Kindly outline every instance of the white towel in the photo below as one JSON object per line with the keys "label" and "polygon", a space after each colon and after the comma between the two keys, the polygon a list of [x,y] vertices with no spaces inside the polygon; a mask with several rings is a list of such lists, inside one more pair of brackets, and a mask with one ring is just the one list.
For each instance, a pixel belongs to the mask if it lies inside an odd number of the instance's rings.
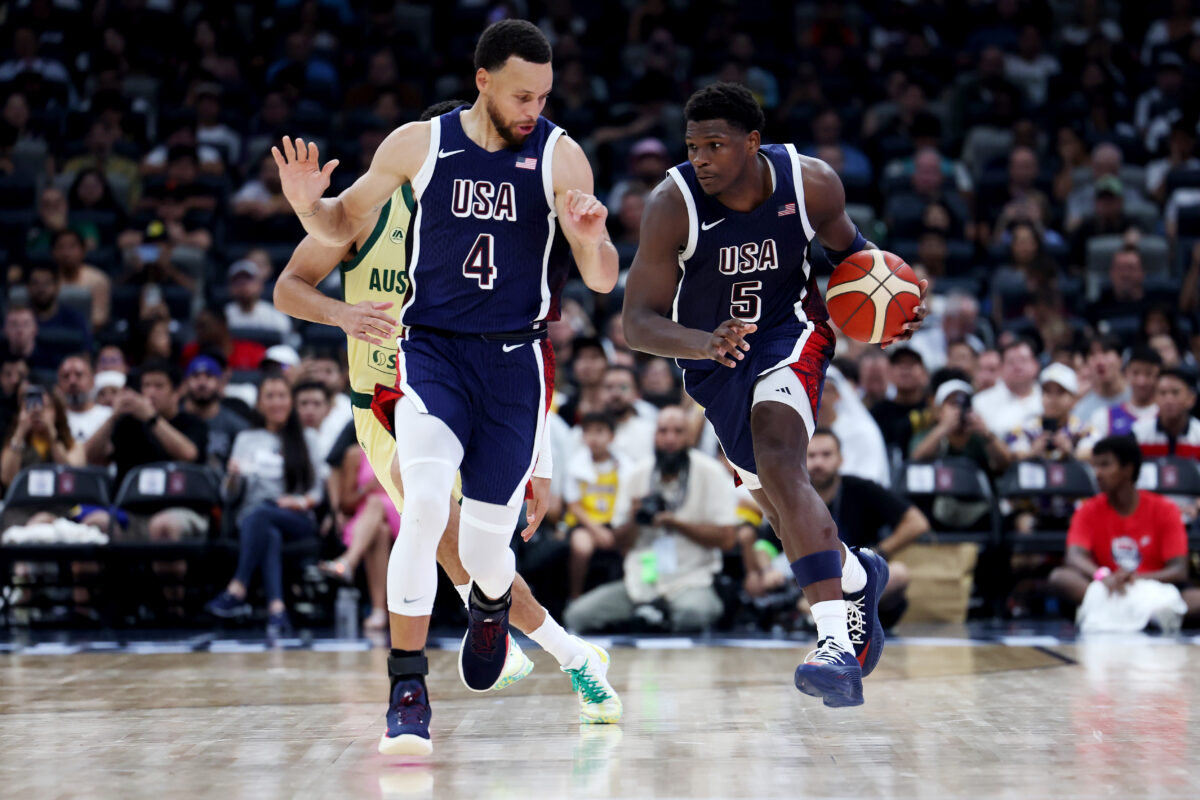
{"label": "white towel", "polygon": [[1086,633],[1107,632],[1142,632],[1152,621],[1166,633],[1178,631],[1187,608],[1179,590],[1173,585],[1153,580],[1141,579],[1128,584],[1123,593],[1110,593],[1101,581],[1092,581],[1078,610],[1077,623],[1081,631]]}

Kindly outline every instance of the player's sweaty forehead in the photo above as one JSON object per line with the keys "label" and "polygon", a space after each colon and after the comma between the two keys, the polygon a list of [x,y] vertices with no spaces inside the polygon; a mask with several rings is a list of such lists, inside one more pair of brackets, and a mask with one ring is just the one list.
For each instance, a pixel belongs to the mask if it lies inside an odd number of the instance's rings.
{"label": "player's sweaty forehead", "polygon": [[517,56],[510,56],[500,68],[490,72],[492,80],[498,82],[506,91],[540,97],[549,95],[553,84],[553,69],[551,63],[537,64],[526,61]]}

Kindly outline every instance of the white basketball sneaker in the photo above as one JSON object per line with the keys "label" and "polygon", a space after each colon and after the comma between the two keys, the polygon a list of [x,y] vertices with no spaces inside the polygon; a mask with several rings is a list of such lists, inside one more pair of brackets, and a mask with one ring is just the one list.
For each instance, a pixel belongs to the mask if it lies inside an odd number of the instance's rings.
{"label": "white basketball sneaker", "polygon": [[491,689],[493,691],[500,690],[517,682],[529,675],[534,667],[534,662],[526,656],[515,640],[510,635],[506,660],[503,670],[499,679]]}
{"label": "white basketball sneaker", "polygon": [[580,722],[587,724],[617,723],[621,720],[623,709],[621,701],[606,677],[610,662],[610,656],[604,649],[580,639],[589,651],[587,655],[579,655],[568,665],[560,668],[571,677],[572,687],[580,701]]}

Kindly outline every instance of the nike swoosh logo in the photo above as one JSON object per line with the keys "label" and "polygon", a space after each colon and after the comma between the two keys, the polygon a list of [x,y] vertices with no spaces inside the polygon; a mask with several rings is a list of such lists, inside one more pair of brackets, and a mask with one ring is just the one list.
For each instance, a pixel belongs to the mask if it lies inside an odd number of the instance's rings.
{"label": "nike swoosh logo", "polygon": [[706,231],[725,221],[725,217],[714,222],[701,224],[701,230]]}
{"label": "nike swoosh logo", "polygon": [[524,346],[524,343],[520,343],[518,344],[507,344],[502,346],[503,351],[507,353]]}
{"label": "nike swoosh logo", "polygon": [[440,150],[438,154],[439,159],[454,155],[459,153],[464,152],[464,149],[460,149],[451,151]]}
{"label": "nike swoosh logo", "polygon": [[420,596],[416,598],[410,598],[404,597],[403,600],[404,603],[414,603],[422,599],[423,596]]}

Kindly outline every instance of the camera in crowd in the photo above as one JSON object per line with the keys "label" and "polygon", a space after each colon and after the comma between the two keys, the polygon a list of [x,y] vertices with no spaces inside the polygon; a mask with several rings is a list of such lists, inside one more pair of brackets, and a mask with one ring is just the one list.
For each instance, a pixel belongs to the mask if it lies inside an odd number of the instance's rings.
{"label": "camera in crowd", "polygon": [[635,522],[640,525],[652,525],[657,514],[667,510],[667,505],[664,497],[660,493],[656,492],[645,496],[641,501],[639,509],[635,514]]}

